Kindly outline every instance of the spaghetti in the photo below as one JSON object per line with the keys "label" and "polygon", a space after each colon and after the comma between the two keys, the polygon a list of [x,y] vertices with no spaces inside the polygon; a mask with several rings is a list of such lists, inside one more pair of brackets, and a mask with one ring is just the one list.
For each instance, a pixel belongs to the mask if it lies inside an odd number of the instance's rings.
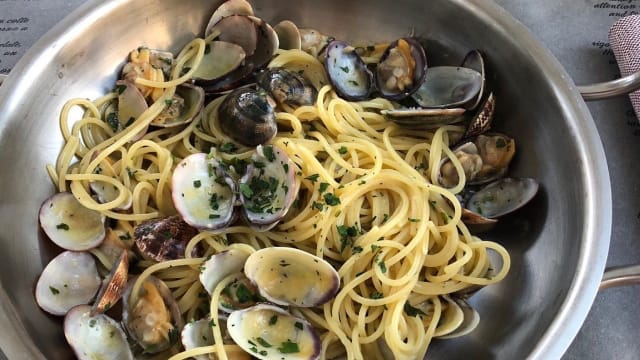
{"label": "spaghetti", "polygon": [[[200,231],[186,246],[186,258],[157,263],[146,260],[139,261],[142,272],[138,277],[132,292],[134,299],[145,279],[152,275],[164,281],[172,291],[185,321],[196,320],[210,314],[212,322],[219,323],[218,308],[221,292],[242,275],[234,273],[217,285],[209,297],[198,280],[199,268],[207,257],[234,246],[244,246],[252,251],[270,246],[293,246],[328,260],[337,266],[342,285],[336,297],[322,307],[290,309],[294,315],[306,318],[320,334],[322,341],[321,358],[380,359],[385,352],[399,359],[423,358],[432,339],[449,332],[460,324],[460,314],[453,310],[451,295],[503,280],[510,267],[509,255],[500,244],[482,240],[471,234],[461,219],[461,206],[455,195],[466,185],[463,167],[450,149],[451,137],[464,131],[460,126],[443,126],[434,130],[407,130],[387,120],[379,111],[394,108],[394,103],[379,98],[360,102],[348,102],[338,96],[328,84],[323,65],[314,57],[298,50],[281,50],[269,65],[302,72],[318,90],[317,100],[313,106],[292,107],[284,105],[277,109],[278,133],[271,143],[283,149],[298,167],[297,179],[300,186],[298,198],[286,217],[272,230],[260,233],[240,223],[215,232]],[[188,81],[201,60],[210,38],[193,40],[181,51],[167,80],[135,78],[136,86],[150,88],[156,95],[152,105],[125,129],[117,131],[108,125],[108,115],[117,105],[117,90],[96,100],[72,99],[61,109],[60,124],[65,143],[54,166],[46,167],[58,191],[71,191],[86,208],[98,211],[117,222],[114,228],[126,248],[132,249],[131,235],[134,227],[142,221],[175,214],[170,192],[172,170],[179,160],[193,153],[208,152],[226,162],[248,160],[253,149],[240,147],[231,153],[220,150],[232,140],[220,130],[216,112],[224,97],[211,101],[194,121],[183,126],[146,130],[179,85]],[[211,328],[216,344],[180,352],[176,346],[172,350],[174,360],[215,353],[218,359],[226,359],[242,351],[238,346],[224,343],[222,328],[215,326]],[[458,174],[459,183],[449,190],[437,185],[437,170],[443,157],[450,159]],[[103,204],[95,200],[89,187],[93,182],[112,187],[118,195]],[[498,254],[500,269],[492,273],[489,252]],[[99,247],[92,251],[108,269],[108,258]],[[71,109],[82,108],[85,114],[72,125]],[[204,247],[203,257],[191,257],[196,246]]]}

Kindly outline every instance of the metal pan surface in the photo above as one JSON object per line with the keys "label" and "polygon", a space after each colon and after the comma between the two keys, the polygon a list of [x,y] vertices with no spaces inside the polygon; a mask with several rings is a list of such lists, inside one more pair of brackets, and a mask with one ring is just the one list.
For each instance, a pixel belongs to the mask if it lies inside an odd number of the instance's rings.
{"label": "metal pan surface", "polygon": [[[468,50],[478,48],[485,53],[499,103],[496,128],[513,136],[520,144],[513,174],[537,178],[543,187],[533,203],[509,219],[508,223],[488,235],[508,248],[513,261],[511,273],[501,284],[484,289],[471,300],[483,319],[474,333],[460,339],[433,342],[429,354],[430,359],[486,359],[558,359],[576,335],[596,295],[608,252],[612,212],[610,181],[603,148],[589,112],[571,79],[550,53],[519,23],[490,0],[383,0],[319,1],[253,0],[257,13],[270,23],[288,19],[347,40],[390,40],[412,32],[431,39],[428,54],[431,64],[458,62]],[[29,50],[0,88],[0,207],[0,324],[4,334],[0,339],[0,346],[9,359],[72,358],[62,333],[60,321],[42,313],[33,300],[34,283],[47,261],[47,248],[38,232],[37,213],[40,203],[54,192],[45,171],[45,164],[54,163],[62,142],[57,117],[64,102],[71,97],[96,98],[112,87],[117,70],[130,50],[144,44],[152,48],[178,50],[193,37],[202,33],[209,17],[220,1],[202,0],[91,0],[55,27]]]}

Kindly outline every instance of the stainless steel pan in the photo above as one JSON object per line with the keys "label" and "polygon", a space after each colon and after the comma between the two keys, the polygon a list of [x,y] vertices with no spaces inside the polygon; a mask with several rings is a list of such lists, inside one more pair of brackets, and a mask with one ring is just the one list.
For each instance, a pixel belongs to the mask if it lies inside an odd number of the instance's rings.
{"label": "stainless steel pan", "polygon": [[[585,318],[598,289],[608,252],[612,211],[609,176],[603,149],[592,119],[575,85],[554,57],[520,24],[490,0],[368,0],[285,1],[253,0],[258,13],[270,22],[285,19],[349,40],[391,40],[412,31],[432,39],[427,53],[431,63],[457,63],[468,50],[478,48],[487,54],[490,74],[498,99],[498,118],[495,127],[515,137],[519,145],[514,174],[536,177],[543,187],[533,204],[516,214],[489,236],[505,245],[513,257],[512,273],[499,285],[485,288],[472,299],[482,318],[479,328],[470,335],[457,340],[435,341],[430,349],[430,358],[557,359],[566,350]],[[70,358],[59,321],[42,313],[33,302],[33,284],[50,254],[39,235],[36,213],[40,203],[54,191],[45,172],[45,164],[54,162],[61,145],[57,117],[63,102],[72,97],[96,97],[111,88],[118,68],[130,50],[140,45],[176,50],[201,31],[218,1],[202,0],[91,0],[59,24],[29,50],[0,88],[0,163],[4,166],[0,179],[0,325],[3,330],[0,346],[10,359]]]}

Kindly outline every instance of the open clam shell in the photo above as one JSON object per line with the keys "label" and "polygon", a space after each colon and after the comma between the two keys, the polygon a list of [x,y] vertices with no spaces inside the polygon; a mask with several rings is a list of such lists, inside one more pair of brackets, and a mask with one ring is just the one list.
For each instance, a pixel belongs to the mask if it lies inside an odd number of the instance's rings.
{"label": "open clam shell", "polygon": [[235,44],[242,47],[247,56],[251,56],[255,52],[258,41],[258,30],[255,23],[248,16],[240,15],[231,15],[220,19],[209,31],[219,33],[217,40]]}
{"label": "open clam shell", "polygon": [[[118,94],[118,98],[117,117],[119,124],[117,131],[120,131],[126,128],[131,124],[143,113],[148,109],[148,105],[144,96],[140,90],[135,85],[132,81],[120,80],[116,82]],[[143,136],[146,132],[144,128],[140,133],[135,136],[133,140],[137,140]]]}
{"label": "open clam shell", "polygon": [[247,55],[241,46],[229,42],[221,41],[213,41],[208,44],[208,52],[206,51],[199,66],[194,70],[193,77],[197,85],[201,86],[208,91],[212,88],[216,88],[221,81],[240,67],[243,63]]}
{"label": "open clam shell", "polygon": [[99,212],[86,208],[76,199],[72,193],[66,192],[62,192],[56,194],[44,201],[40,208],[39,215],[39,219],[40,225],[47,236],[57,245],[66,250],[81,251],[90,249],[99,245],[103,240],[106,234],[104,223],[105,217]]}
{"label": "open clam shell", "polygon": [[[120,194],[118,189],[110,184],[100,181],[90,181],[89,186],[99,203],[107,203],[116,199]],[[112,177],[117,178],[118,176],[112,166],[112,160],[105,158],[94,170],[94,174],[100,174]],[[133,198],[132,192],[128,191],[126,201],[121,205],[113,209],[118,210],[127,210],[132,206]]]}
{"label": "open clam shell", "polygon": [[438,327],[434,336],[443,339],[450,339],[464,336],[470,333],[478,326],[480,319],[479,313],[468,304],[465,300],[457,298],[453,299],[445,297],[447,304],[446,316],[453,320],[441,327]]}
{"label": "open clam shell", "polygon": [[336,270],[326,261],[318,257],[298,249],[283,247],[273,247],[259,250],[253,253],[245,262],[244,271],[248,279],[254,283],[263,297],[276,304],[303,307],[311,307],[323,304],[331,300],[337,294],[340,284],[340,278]]}
{"label": "open clam shell", "polygon": [[266,360],[314,360],[320,358],[321,346],[320,337],[310,323],[304,319],[296,317],[276,306],[265,304],[259,304],[250,308],[233,312],[227,320],[227,329],[229,334],[238,346],[256,358]]}
{"label": "open clam shell", "polygon": [[488,131],[490,128],[494,118],[496,103],[494,93],[490,93],[477,110],[476,114],[472,117],[462,137],[463,140],[472,138]]}
{"label": "open clam shell", "polygon": [[471,101],[467,102],[465,107],[470,110],[475,109],[480,103],[482,99],[485,92],[486,82],[485,64],[484,59],[482,53],[478,50],[471,50],[465,57],[462,62],[461,67],[471,69],[481,74],[482,79],[480,89],[476,97]]}
{"label": "open clam shell", "polygon": [[425,53],[421,44],[416,40],[412,38],[401,38],[390,44],[385,51],[376,67],[375,76],[377,88],[383,97],[393,100],[398,100],[407,97],[417,90],[423,84],[427,70],[427,62]]}
{"label": "open clam shell", "polygon": [[[126,332],[139,348],[141,352],[152,354],[160,352],[170,347],[179,340],[179,335],[184,325],[182,319],[179,307],[167,285],[156,277],[150,276],[143,283],[139,294],[134,297],[132,293],[136,278],[130,279],[123,297],[123,304],[122,323]],[[135,303],[132,302],[135,297]]]}
{"label": "open clam shell", "polygon": [[295,164],[283,150],[273,145],[257,146],[246,172],[239,182],[240,199],[243,205],[243,213],[250,224],[255,225],[257,229],[264,231],[276,225],[287,213],[297,195],[297,184],[295,180]]}
{"label": "open clam shell", "polygon": [[283,20],[277,24],[273,27],[278,36],[279,40],[279,45],[280,49],[288,50],[295,49],[301,50],[302,43],[300,31],[296,25],[291,21],[287,20]]}
{"label": "open clam shell", "polygon": [[202,264],[199,279],[206,291],[211,294],[220,281],[226,277],[234,273],[241,272],[250,253],[241,248],[229,248],[229,249],[213,255]]}
{"label": "open clam shell", "polygon": [[422,85],[410,96],[421,106],[427,108],[441,108],[466,107],[468,103],[476,101],[483,85],[483,80],[482,75],[474,70],[461,67],[445,66],[429,67]]}
{"label": "open clam shell", "polygon": [[529,202],[536,194],[539,188],[539,184],[535,179],[529,178],[504,178],[489,184],[471,196],[466,204],[466,208],[487,218],[494,219],[505,215],[517,210]]}
{"label": "open clam shell", "polygon": [[231,313],[234,311],[247,308],[252,306],[259,302],[261,298],[260,298],[258,289],[253,285],[249,279],[244,276],[242,276],[227,286],[221,294],[220,298],[219,309],[226,313]]}
{"label": "open clam shell", "polygon": [[178,86],[172,99],[165,101],[166,106],[164,110],[152,121],[152,125],[160,127],[172,127],[190,123],[201,111],[204,104],[205,94],[203,88],[187,83],[185,83]]}
{"label": "open clam shell", "polygon": [[133,360],[133,355],[128,344],[126,335],[118,322],[104,314],[92,314],[90,307],[85,305],[79,305],[70,310],[65,317],[64,322],[64,333],[68,343],[74,351],[79,360],[85,360],[102,359],[107,360]]}
{"label": "open clam shell", "polygon": [[109,275],[104,280],[92,309],[92,313],[103,313],[107,311],[120,300],[125,289],[128,279],[128,272],[129,268],[128,253],[125,249],[121,253],[121,254],[113,265]]}
{"label": "open clam shell", "polygon": [[364,62],[353,48],[343,41],[333,40],[327,46],[325,65],[329,78],[336,92],[342,97],[348,100],[356,101],[368,98],[372,91],[373,87],[373,75],[369,70]]}
{"label": "open clam shell", "polygon": [[211,34],[213,30],[214,25],[224,18],[229,16],[236,15],[240,15],[251,16],[255,14],[251,5],[248,1],[244,0],[228,0],[223,3],[215,10],[210,19],[206,27],[205,32],[206,37]]}
{"label": "open clam shell", "polygon": [[180,214],[185,222],[194,227],[208,229],[217,229],[227,225],[234,219],[234,208],[236,200],[236,185],[216,159],[210,158],[203,152],[186,157],[177,165],[172,177],[172,197],[175,208]]}
{"label": "open clam shell", "polygon": [[54,315],[64,315],[72,308],[77,305],[88,304],[94,297],[100,287],[101,282],[94,259],[89,253],[83,252],[79,252],[65,251],[50,261],[44,269],[37,282],[35,292],[36,301],[42,309]]}
{"label": "open clam shell", "polygon": [[464,115],[466,111],[464,108],[436,109],[414,108],[399,108],[401,109],[383,110],[380,112],[388,119],[404,127],[419,129],[431,129],[446,125],[455,124],[464,121]]}

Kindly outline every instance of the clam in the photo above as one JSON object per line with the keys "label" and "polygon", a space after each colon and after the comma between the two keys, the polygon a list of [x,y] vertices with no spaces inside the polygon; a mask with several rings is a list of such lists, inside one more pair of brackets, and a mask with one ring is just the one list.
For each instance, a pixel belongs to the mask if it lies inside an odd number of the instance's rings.
{"label": "clam", "polygon": [[464,121],[464,115],[466,111],[464,108],[436,109],[414,108],[398,108],[400,109],[386,110],[382,110],[381,114],[391,121],[405,127],[419,129],[431,129],[446,125],[455,124]]}
{"label": "clam", "polygon": [[473,142],[477,147],[479,155],[482,159],[482,167],[475,177],[468,180],[468,184],[483,184],[498,179],[506,174],[509,165],[515,154],[516,147],[514,139],[502,134],[495,133],[493,134],[479,135]]}
{"label": "clam", "polygon": [[153,49],[149,49],[150,54],[149,57],[149,62],[152,66],[157,69],[161,69],[166,78],[168,78],[172,70],[173,62],[174,57],[172,53],[162,50]]}
{"label": "clam", "polygon": [[342,41],[335,40],[330,42],[327,46],[325,65],[329,78],[336,92],[342,97],[348,100],[356,101],[368,98],[371,93],[373,86],[373,76],[364,62],[352,47]]}
{"label": "clam", "polygon": [[[137,88],[133,82],[120,80],[116,82],[118,94],[118,103],[117,118],[119,122],[118,131],[120,131],[126,128],[131,124],[144,112],[148,109],[148,105],[142,92]],[[142,137],[146,131],[146,129],[137,135],[135,139]]]}
{"label": "clam", "polygon": [[471,232],[477,234],[491,230],[497,223],[499,221],[496,219],[491,219],[474,212],[464,208],[463,207],[462,212],[461,219]]}
{"label": "clam", "polygon": [[469,139],[484,133],[490,129],[494,117],[495,111],[495,98],[492,92],[487,97],[482,103],[478,109],[477,113],[471,118],[463,135],[462,139]]}
{"label": "clam", "polygon": [[[464,169],[467,184],[472,185],[484,184],[504,176],[515,153],[515,141],[507,136],[502,134],[489,134],[485,135],[480,135],[472,142],[467,142],[458,146],[454,149],[454,153]],[[459,181],[457,172],[449,159],[443,159],[440,165],[439,176],[439,181],[441,185],[448,187],[452,187]]]}
{"label": "clam", "polygon": [[317,96],[317,90],[301,74],[281,68],[270,68],[265,70],[257,76],[257,82],[259,86],[268,91],[273,98],[280,104],[299,105],[311,105],[315,103]]}
{"label": "clam", "polygon": [[466,108],[471,110],[476,108],[479,104],[483,97],[486,84],[486,80],[484,58],[479,50],[471,50],[465,57],[462,62],[461,67],[471,69],[481,74],[481,82],[480,89],[476,97],[471,101],[467,102]]}
{"label": "clam", "polygon": [[337,294],[340,284],[340,278],[336,270],[326,261],[318,257],[298,249],[283,247],[273,247],[259,250],[253,253],[246,261],[244,268],[245,276],[254,283],[263,297],[274,304],[302,307],[311,307],[321,305],[329,301]]}
{"label": "clam", "polygon": [[197,85],[201,86],[204,90],[209,91],[216,88],[224,79],[232,74],[241,67],[247,55],[241,46],[231,43],[223,41],[213,41],[207,44],[207,48],[200,64],[194,71],[192,75]]}
{"label": "clam", "polygon": [[219,33],[217,40],[235,44],[241,46],[248,57],[254,54],[258,41],[258,30],[255,23],[248,16],[240,15],[231,15],[220,19],[212,28],[207,31]]}
{"label": "clam", "polygon": [[92,308],[92,313],[102,313],[109,310],[112,306],[118,302],[122,296],[127,283],[129,264],[127,251],[123,250],[111,269],[110,273],[104,280],[95,302]]}
{"label": "clam", "polygon": [[102,214],[98,212],[85,207],[76,199],[72,193],[66,192],[62,192],[56,194],[44,201],[39,210],[39,219],[40,225],[47,236],[57,245],[66,250],[81,251],[90,249],[99,245],[104,239],[106,232],[104,224],[105,218]]}
{"label": "clam", "polygon": [[273,27],[278,36],[280,49],[288,50],[295,49],[301,49],[302,45],[302,40],[301,36],[300,31],[296,25],[292,22],[288,20],[283,20],[277,24]]}
{"label": "clam", "polygon": [[320,337],[310,323],[304,319],[296,317],[276,306],[265,304],[259,304],[250,308],[233,312],[227,320],[227,331],[236,344],[254,357],[265,360],[284,360],[320,359],[321,345]]}
{"label": "clam", "polygon": [[134,241],[137,248],[142,255],[147,258],[158,262],[182,258],[185,258],[185,248],[187,244],[198,232],[195,228],[183,221],[181,217],[176,215],[176,216],[148,220],[137,225],[134,229]]}
{"label": "clam", "polygon": [[230,313],[236,310],[247,308],[256,304],[260,299],[258,290],[251,282],[248,278],[243,276],[238,279],[227,286],[224,289],[220,296],[220,310]]}
{"label": "clam", "polygon": [[510,213],[522,207],[532,199],[538,191],[539,185],[536,180],[529,178],[503,178],[487,185],[471,196],[467,202],[466,207],[467,209],[490,219],[495,219]]}
{"label": "clam", "polygon": [[295,180],[295,165],[286,153],[278,147],[273,145],[260,145],[256,149],[247,168],[246,172],[239,181],[239,191],[240,199],[243,205],[243,213],[250,224],[260,230],[264,231],[276,225],[287,213],[297,195],[297,184]]}
{"label": "clam", "polygon": [[[483,160],[476,145],[472,142],[467,142],[457,147],[453,152],[460,163],[464,171],[466,181],[468,182],[474,179],[481,170],[483,166]],[[459,181],[459,176],[452,162],[447,157],[441,161],[440,166],[438,179],[440,184],[446,187],[454,187]]]}
{"label": "clam", "polygon": [[[185,349],[188,350],[205,346],[212,346],[215,342],[213,336],[213,327],[219,327],[222,334],[224,344],[233,344],[233,340],[228,336],[226,321],[219,318],[219,323],[215,324],[211,319],[205,318],[199,320],[190,322],[185,325],[181,334],[182,343]],[[248,360],[252,357],[243,350],[233,347],[225,348],[227,358],[231,360]],[[218,359],[217,355],[197,355],[193,357],[198,360],[203,360]]]}
{"label": "clam", "polygon": [[441,108],[466,107],[468,103],[476,101],[478,95],[482,89],[483,81],[482,75],[474,70],[461,67],[443,66],[430,67],[427,72],[423,83],[411,97],[422,107],[429,108]]}
{"label": "clam", "polygon": [[276,135],[277,131],[277,125],[274,111],[276,104],[274,100],[270,97],[264,89],[253,87],[243,87],[235,90],[226,96],[218,110],[218,119],[221,130],[228,136],[239,143],[251,147],[266,143]]}
{"label": "clam", "polygon": [[465,300],[458,298],[454,299],[444,296],[447,306],[443,315],[453,319],[453,321],[449,321],[446,325],[437,328],[433,336],[443,339],[450,339],[464,336],[468,334],[476,328],[479,323],[480,317],[477,311],[472,308]]}
{"label": "clam", "polygon": [[197,228],[214,230],[226,226],[234,220],[234,208],[236,201],[236,187],[234,182],[217,160],[202,153],[197,153],[184,158],[176,167],[172,176],[172,198],[175,207],[186,223]]}
{"label": "clam", "polygon": [[200,87],[185,83],[178,86],[175,93],[172,98],[165,101],[166,106],[160,114],[152,121],[152,125],[160,127],[170,127],[177,126],[189,123],[199,114],[203,107],[205,95],[204,90]]}
{"label": "clam", "polygon": [[148,354],[158,353],[168,348],[177,342],[183,325],[180,310],[171,292],[165,283],[152,276],[145,279],[136,297],[132,292],[136,279],[131,279],[123,296],[123,306],[122,323],[129,337],[139,346],[141,351]]}
{"label": "clam", "polygon": [[94,297],[100,286],[100,279],[94,259],[89,253],[83,252],[79,252],[65,251],[51,260],[44,269],[37,282],[35,292],[36,301],[43,310],[54,315],[64,315],[72,308],[77,305],[88,304]]}
{"label": "clam", "polygon": [[244,15],[249,16],[254,14],[253,9],[249,2],[245,0],[228,0],[223,3],[215,10],[210,19],[205,30],[205,33],[207,36],[211,34],[214,26],[221,20],[226,17],[234,15]]}
{"label": "clam", "polygon": [[301,42],[301,50],[306,52],[315,57],[317,57],[327,48],[328,44],[334,40],[333,38],[313,29],[299,29],[299,31]]}
{"label": "clam", "polygon": [[401,38],[389,45],[376,67],[375,75],[377,88],[383,97],[394,100],[398,100],[407,97],[417,90],[421,85],[425,78],[427,67],[426,55],[422,46],[419,42],[412,38]]}
{"label": "clam", "polygon": [[65,317],[64,322],[64,331],[65,337],[78,359],[83,360],[101,359],[108,360],[133,360],[134,358],[128,344],[126,335],[118,322],[104,314],[92,314],[90,307],[85,305],[79,305],[70,310]]}
{"label": "clam", "polygon": [[250,253],[244,249],[231,247],[229,249],[213,255],[201,265],[199,279],[206,291],[211,294],[220,281],[226,277],[234,273],[241,272]]}

